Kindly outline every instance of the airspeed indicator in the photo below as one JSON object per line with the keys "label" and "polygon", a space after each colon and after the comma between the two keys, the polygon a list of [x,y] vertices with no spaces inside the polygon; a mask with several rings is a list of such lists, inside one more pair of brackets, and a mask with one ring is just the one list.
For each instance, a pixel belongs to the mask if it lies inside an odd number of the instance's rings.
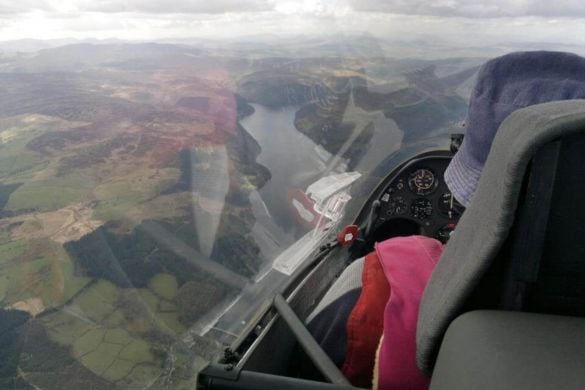
{"label": "airspeed indicator", "polygon": [[411,173],[409,177],[408,184],[410,190],[417,195],[421,196],[425,196],[430,194],[434,192],[438,185],[438,181],[436,178],[434,173],[429,169],[421,168]]}

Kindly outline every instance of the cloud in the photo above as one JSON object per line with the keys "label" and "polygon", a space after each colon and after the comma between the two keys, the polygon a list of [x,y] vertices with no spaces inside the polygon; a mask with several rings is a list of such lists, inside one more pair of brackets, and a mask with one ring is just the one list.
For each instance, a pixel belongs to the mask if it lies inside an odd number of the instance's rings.
{"label": "cloud", "polygon": [[52,11],[53,8],[48,1],[44,0],[0,0],[0,14],[15,14],[28,12],[36,10],[48,11]]}
{"label": "cloud", "polygon": [[109,0],[99,1],[91,0],[79,5],[78,11],[85,11],[109,13],[118,13],[127,12],[164,14],[162,13],[209,14],[215,14],[233,12],[255,12],[272,10],[274,5],[272,0],[175,0],[171,1],[161,0],[148,1],[138,0]]}
{"label": "cloud", "polygon": [[536,16],[543,17],[585,17],[585,0],[494,0],[490,1],[480,0],[438,0],[434,1],[420,0],[349,0],[350,4],[354,10],[361,11],[382,12],[413,15],[427,15],[447,17],[487,18]]}

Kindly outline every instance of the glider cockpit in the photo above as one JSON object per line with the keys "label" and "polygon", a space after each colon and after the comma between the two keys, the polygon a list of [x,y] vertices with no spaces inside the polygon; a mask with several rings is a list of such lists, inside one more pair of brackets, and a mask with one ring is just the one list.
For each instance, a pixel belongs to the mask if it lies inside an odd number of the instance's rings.
{"label": "glider cockpit", "polygon": [[[581,202],[583,181],[574,181],[574,174],[582,171],[581,159],[585,148],[585,108],[583,101],[551,103],[517,111],[500,129],[474,199],[449,242],[423,298],[417,330],[417,365],[431,378],[431,389],[496,388],[544,389],[549,388],[579,389],[585,382],[583,374],[584,295],[581,288],[585,270],[580,233],[585,212]],[[401,222],[413,234],[426,234],[437,237],[444,223],[457,223],[461,208],[445,200],[443,183],[437,175],[449,160],[449,151],[422,153],[398,165],[380,184],[354,221],[370,234],[346,248],[335,243],[323,246],[318,254],[297,270],[290,280],[262,310],[247,334],[225,352],[223,359],[204,370],[199,377],[200,388],[265,389],[282,387],[292,389],[318,389],[351,388],[349,383],[308,332],[303,322],[335,279],[351,260],[362,254],[375,239],[405,233],[398,228],[391,234],[386,230],[392,220]],[[300,362],[307,362],[314,367],[313,375],[302,375]],[[419,199],[429,201],[422,210],[418,209]],[[518,136],[518,142],[510,142],[511,135]]]}

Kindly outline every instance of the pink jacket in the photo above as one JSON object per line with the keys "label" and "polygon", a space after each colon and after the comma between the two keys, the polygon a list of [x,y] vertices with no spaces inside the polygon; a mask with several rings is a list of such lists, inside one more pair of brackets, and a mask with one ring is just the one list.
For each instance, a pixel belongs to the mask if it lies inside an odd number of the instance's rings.
{"label": "pink jacket", "polygon": [[415,334],[420,302],[423,291],[442,252],[443,246],[439,241],[423,236],[409,236],[392,238],[376,245],[376,251],[386,277],[391,287],[390,297],[386,305],[384,313],[384,336],[379,347],[377,365],[377,384],[379,389],[398,389],[402,390],[415,389],[427,389],[430,381],[417,369],[415,356],[416,350]]}

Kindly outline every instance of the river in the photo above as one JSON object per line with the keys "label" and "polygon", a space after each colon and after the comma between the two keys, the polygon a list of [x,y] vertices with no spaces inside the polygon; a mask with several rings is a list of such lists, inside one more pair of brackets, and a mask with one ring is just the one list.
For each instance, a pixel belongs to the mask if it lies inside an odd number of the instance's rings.
{"label": "river", "polygon": [[[298,107],[288,107],[276,110],[257,104],[252,104],[255,112],[239,122],[260,145],[261,151],[256,161],[269,169],[272,178],[260,189],[252,193],[250,197],[256,221],[253,231],[253,236],[265,259],[272,260],[295,242],[294,228],[296,224],[289,205],[288,194],[291,189],[305,190],[307,186],[327,174],[344,172],[347,165],[344,159],[331,155],[305,135],[297,130],[294,124],[295,114]],[[341,150],[346,150],[356,146],[353,142],[367,126],[373,125],[374,131],[363,155],[355,164],[355,169],[363,174],[372,170],[381,160],[400,147],[403,134],[394,121],[385,117],[381,111],[367,112],[355,106],[352,98],[345,111],[343,120],[355,124],[355,130]]]}
{"label": "river", "polygon": [[261,149],[257,162],[269,169],[272,178],[258,191],[253,192],[250,197],[256,221],[253,231],[254,237],[265,259],[270,260],[274,259],[295,241],[295,235],[292,228],[295,223],[288,204],[288,191],[292,188],[304,188],[312,179],[317,178],[326,166],[323,160],[315,151],[315,143],[295,128],[294,123],[296,108],[291,107],[275,110],[253,103],[255,113],[243,119],[240,123],[260,145]]}

